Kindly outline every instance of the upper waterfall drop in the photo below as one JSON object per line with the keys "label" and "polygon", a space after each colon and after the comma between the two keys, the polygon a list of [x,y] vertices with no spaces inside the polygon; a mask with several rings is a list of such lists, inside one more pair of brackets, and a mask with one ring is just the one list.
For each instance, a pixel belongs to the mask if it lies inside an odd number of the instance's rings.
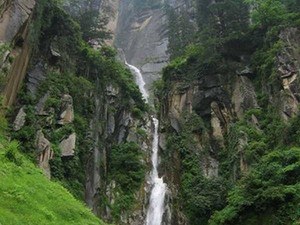
{"label": "upper waterfall drop", "polygon": [[125,63],[135,75],[135,79],[138,86],[142,95],[146,102],[148,102],[149,98],[149,94],[147,92],[145,88],[145,83],[143,79],[142,75],[139,69],[136,67],[127,63],[126,59],[125,62]]}
{"label": "upper waterfall drop", "polygon": [[[162,177],[159,177],[158,170],[159,163],[159,159],[158,152],[159,146],[158,142],[159,138],[158,130],[159,126],[159,120],[152,116],[152,120],[154,127],[153,139],[152,146],[152,154],[151,158],[152,164],[152,169],[150,178],[148,182],[149,182],[151,186],[151,190],[150,199],[145,225],[161,225],[163,217],[165,207],[164,203],[167,187],[167,186],[164,182]],[[128,64],[125,59],[125,64],[129,67],[134,74],[136,79],[136,82],[147,103],[149,99],[149,95],[145,88],[145,83],[143,79],[142,75],[139,69],[132,65]]]}

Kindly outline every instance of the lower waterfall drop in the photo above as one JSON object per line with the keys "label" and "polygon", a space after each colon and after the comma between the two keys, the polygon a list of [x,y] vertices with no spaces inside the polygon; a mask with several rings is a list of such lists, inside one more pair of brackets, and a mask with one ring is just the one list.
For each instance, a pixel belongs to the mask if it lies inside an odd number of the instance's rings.
{"label": "lower waterfall drop", "polygon": [[152,189],[150,197],[150,202],[147,214],[146,223],[146,225],[161,225],[164,211],[164,202],[166,191],[166,185],[163,181],[163,180],[162,176],[161,179],[158,174],[158,167],[159,163],[158,158],[158,131],[159,121],[155,118],[153,118],[154,127],[154,131],[152,149],[152,164],[153,166],[150,179]]}
{"label": "lower waterfall drop", "polygon": [[[151,188],[150,200],[145,225],[161,225],[163,217],[164,211],[164,204],[165,196],[167,188],[166,184],[163,181],[163,177],[160,178],[158,172],[159,161],[158,152],[158,140],[159,136],[158,134],[159,120],[152,116],[152,121],[154,125],[154,129],[152,147],[152,155],[151,159],[152,163],[152,169],[149,181],[152,189]],[[149,96],[145,88],[145,83],[143,79],[142,75],[139,69],[134,66],[129,64],[125,60],[125,63],[131,70],[134,74],[136,79],[136,82],[147,103]]]}

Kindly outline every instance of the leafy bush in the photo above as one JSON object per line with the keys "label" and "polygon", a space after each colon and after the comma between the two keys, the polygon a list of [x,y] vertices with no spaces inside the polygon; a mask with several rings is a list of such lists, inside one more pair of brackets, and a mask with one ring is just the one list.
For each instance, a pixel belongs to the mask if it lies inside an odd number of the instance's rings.
{"label": "leafy bush", "polygon": [[112,147],[111,152],[109,156],[109,173],[108,171],[110,181],[115,181],[117,185],[116,193],[117,193],[115,204],[111,205],[115,219],[119,218],[121,212],[125,210],[127,211],[132,208],[135,200],[134,195],[140,188],[145,176],[145,166],[143,162],[143,153],[139,146],[132,142],[121,144]]}
{"label": "leafy bush", "polygon": [[[255,212],[256,215],[262,215],[270,210],[274,213],[269,224],[291,224],[300,220],[300,212],[295,210],[299,204],[300,200],[299,190],[300,191],[300,148],[292,148],[288,150],[276,150],[271,152],[262,158],[261,162],[256,165],[247,176],[245,176],[237,186],[229,193],[228,204],[224,209],[214,214],[210,222],[211,225],[230,224],[236,224],[238,223],[247,224],[242,222],[250,212]],[[254,222],[259,223],[259,216],[254,217]]]}

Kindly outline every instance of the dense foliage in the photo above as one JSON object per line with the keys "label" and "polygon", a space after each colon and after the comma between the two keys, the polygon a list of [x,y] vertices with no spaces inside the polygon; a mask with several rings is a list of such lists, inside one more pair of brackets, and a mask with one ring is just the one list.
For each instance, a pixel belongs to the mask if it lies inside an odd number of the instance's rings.
{"label": "dense foliage", "polygon": [[143,162],[143,152],[137,144],[133,142],[121,144],[119,145],[113,146],[109,157],[109,176],[108,180],[113,183],[116,182],[118,195],[116,198],[116,201],[111,207],[113,211],[113,215],[116,220],[118,220],[122,212],[132,209],[134,201],[134,195],[141,187],[141,183],[143,182],[145,173],[145,166]]}
{"label": "dense foliage", "polygon": [[[107,20],[99,15],[99,11],[94,8],[90,1],[70,1],[71,5],[67,6],[66,2],[41,0],[37,2],[30,30],[30,40],[34,46],[30,72],[38,67],[42,78],[36,83],[36,91],[31,91],[25,84],[17,98],[16,110],[11,110],[11,117],[15,118],[17,110],[23,105],[26,115],[25,124],[19,131],[11,131],[11,137],[20,141],[20,149],[32,162],[36,163],[38,154],[36,141],[37,131],[41,131],[45,137],[51,144],[51,148],[54,152],[54,158],[50,160],[51,179],[58,182],[68,189],[70,193],[83,202],[88,167],[93,161],[93,149],[107,146],[110,155],[101,154],[101,160],[106,157],[112,157],[112,166],[108,173],[101,173],[101,180],[108,177],[118,184],[118,190],[111,190],[123,192],[120,197],[116,196],[116,203],[112,206],[115,218],[119,219],[121,211],[129,211],[134,203],[134,191],[138,190],[145,173],[140,149],[133,143],[116,146],[110,150],[113,137],[107,138],[103,132],[106,128],[106,115],[97,115],[95,127],[91,122],[96,115],[96,99],[99,100],[99,106],[102,112],[107,104],[107,110],[115,113],[117,118],[124,110],[141,119],[146,110],[147,106],[129,69],[116,59],[116,50],[102,43],[110,36],[105,27]],[[74,121],[64,124],[60,122],[63,105],[62,98],[65,94],[72,97],[72,106],[74,110]],[[76,132],[76,146],[74,156],[61,157],[60,143]],[[113,104],[108,103],[108,87],[117,90],[118,94],[111,98],[116,98],[117,103]],[[106,165],[100,164],[101,171],[108,171]],[[92,132],[97,132],[99,141],[95,141]],[[129,173],[123,174],[124,166],[128,167]],[[7,46],[2,46],[0,54],[5,50]],[[123,184],[127,178],[130,185]],[[99,209],[101,204],[110,204],[106,202],[99,202]],[[58,220],[52,220],[60,224],[64,224]],[[106,189],[104,181],[101,188]],[[132,156],[132,160],[133,168],[129,161]],[[39,113],[38,107],[44,112]],[[77,224],[81,224],[80,219]]]}
{"label": "dense foliage", "polygon": [[[168,11],[169,19],[170,39],[169,50],[172,61],[163,71],[163,79],[155,83],[155,93],[163,99],[167,100],[171,90],[176,86],[179,92],[197,82],[201,84],[211,77],[213,80],[219,73],[223,82],[231,83],[237,71],[247,65],[254,71],[249,78],[254,82],[258,98],[259,108],[251,109],[244,113],[244,117],[230,123],[225,140],[224,146],[220,146],[218,141],[208,137],[213,132],[210,126],[210,117],[202,117],[196,114],[191,114],[191,118],[186,116],[186,111],[181,114],[179,124],[180,131],[175,132],[173,128],[167,124],[165,128],[168,134],[168,150],[164,156],[165,161],[180,159],[179,187],[180,197],[176,200],[183,205],[183,210],[188,219],[190,224],[277,224],[298,224],[300,219],[299,210],[299,158],[299,141],[297,125],[299,121],[299,116],[285,123],[273,102],[269,101],[268,96],[273,94],[280,86],[275,68],[277,55],[285,47],[279,37],[280,32],[290,27],[300,27],[299,1],[263,0],[234,1],[228,0],[217,1],[195,0],[196,14],[186,13],[185,8]],[[204,160],[211,157],[219,161],[219,176],[205,176]],[[202,147],[197,146],[193,140],[199,138]],[[240,144],[243,140],[248,144],[241,150]],[[195,130],[194,125],[198,123],[194,121],[202,120]],[[253,123],[253,117],[258,119],[258,124]],[[196,27],[193,32],[189,31],[192,26]],[[242,161],[247,168],[241,168]]]}
{"label": "dense foliage", "polygon": [[0,199],[0,224],[13,225],[30,224],[34,225],[41,224],[66,225],[70,224],[87,225],[85,224],[95,225],[104,224],[91,213],[82,203],[77,200],[64,188],[58,183],[50,181],[46,178],[40,169],[39,169],[23,155],[19,151],[19,143],[15,141],[8,141],[7,134],[8,129],[6,120],[1,115],[0,130]]}

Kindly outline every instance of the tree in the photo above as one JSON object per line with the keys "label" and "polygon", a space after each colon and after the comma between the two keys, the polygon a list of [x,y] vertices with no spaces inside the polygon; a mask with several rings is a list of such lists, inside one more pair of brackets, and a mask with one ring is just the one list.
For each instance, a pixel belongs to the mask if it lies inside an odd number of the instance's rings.
{"label": "tree", "polygon": [[177,57],[182,55],[185,51],[185,49],[188,45],[192,43],[194,34],[195,34],[195,29],[191,21],[190,20],[188,13],[186,10],[182,10],[181,12],[177,13],[173,8],[169,7],[167,7],[168,25],[169,31],[168,35],[169,39],[168,53],[169,52],[171,59],[173,59]]}
{"label": "tree", "polygon": [[208,9],[210,12],[212,18],[210,20],[210,25],[214,27],[217,32],[218,36],[222,38],[226,38],[239,35],[247,30],[249,21],[249,12],[247,4],[245,4],[243,0],[219,0],[214,3],[209,5]]}
{"label": "tree", "polygon": [[100,16],[98,11],[96,10],[88,10],[79,15],[78,20],[81,27],[81,29],[83,33],[83,38],[85,41],[96,40],[100,42],[104,42],[103,41],[111,38],[111,32],[109,32],[106,28],[107,22],[108,24],[109,18],[107,17],[102,17]]}
{"label": "tree", "polygon": [[109,17],[100,14],[100,5],[97,1],[93,0],[83,0],[85,1],[77,0],[69,0],[65,2],[65,9],[70,12],[71,16],[78,22],[81,28],[83,35],[83,39],[88,42],[92,40],[95,40],[101,43],[106,40],[111,38],[111,33],[107,30],[106,26],[109,21]]}
{"label": "tree", "polygon": [[284,4],[279,0],[248,0],[245,2],[248,2],[252,8],[251,13],[251,17],[253,24],[255,27],[268,28],[279,24],[287,18],[287,10]]}

